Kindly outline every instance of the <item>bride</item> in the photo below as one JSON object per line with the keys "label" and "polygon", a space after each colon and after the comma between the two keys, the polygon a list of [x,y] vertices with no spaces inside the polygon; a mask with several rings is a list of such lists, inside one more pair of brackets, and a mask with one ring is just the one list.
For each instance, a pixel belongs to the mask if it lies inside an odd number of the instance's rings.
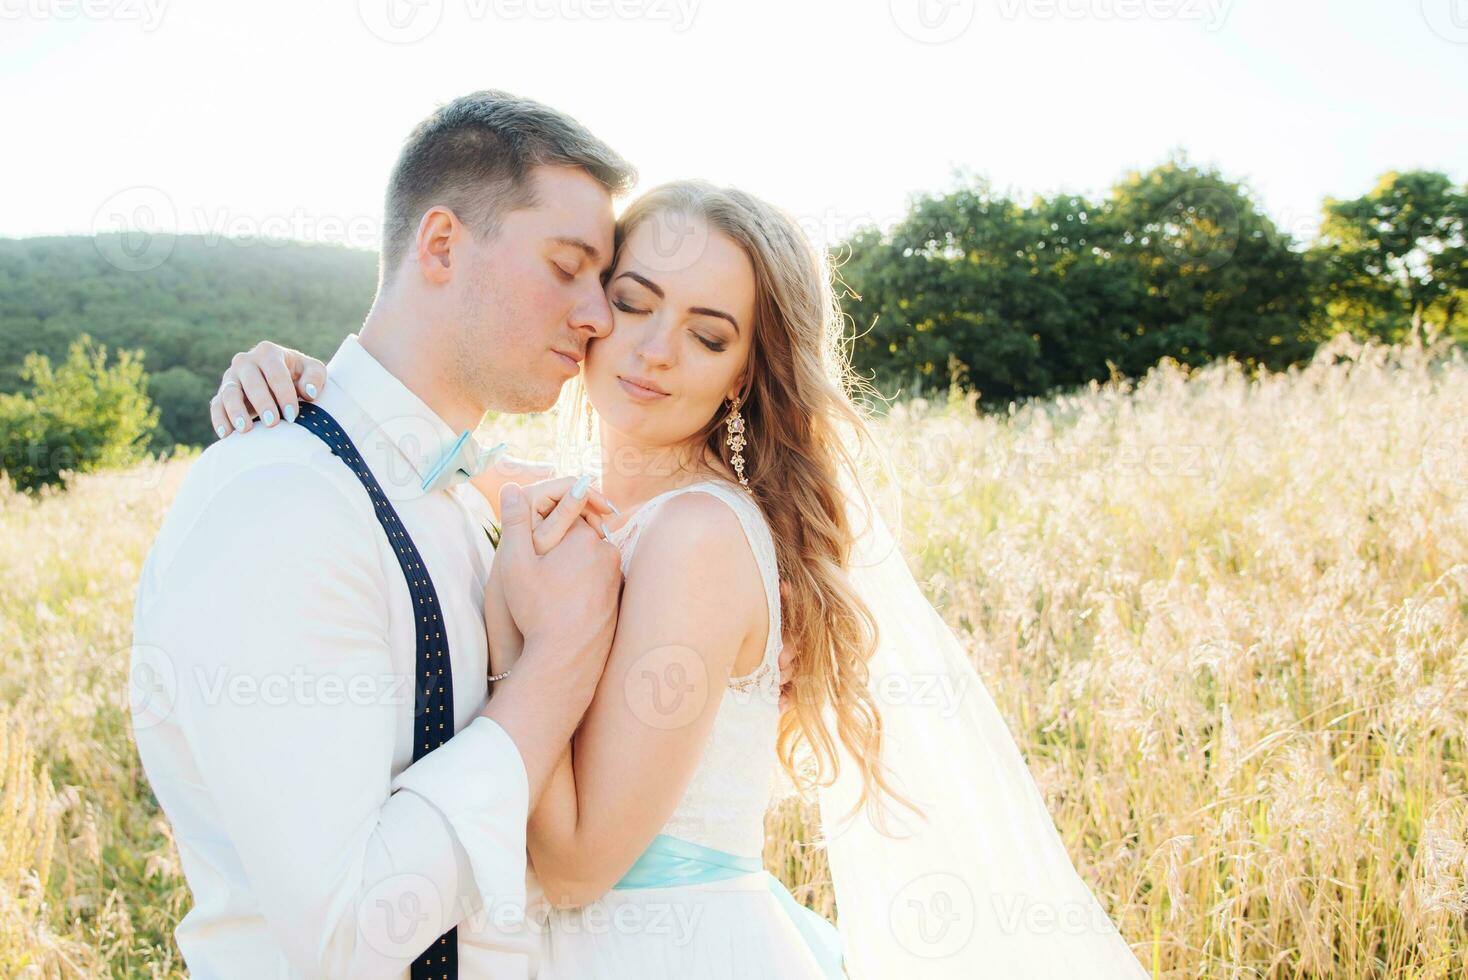
{"label": "bride", "polygon": [[[864,415],[854,402],[827,261],[787,215],[744,192],[684,181],[654,189],[632,204],[618,223],[616,260],[606,287],[614,329],[591,344],[561,420],[579,439],[599,435],[601,492],[622,508],[609,519],[587,515],[621,550],[625,584],[614,646],[593,703],[531,816],[526,839],[541,903],[540,980],[652,978],[1142,977],[1145,971],[1074,868],[1009,731],[953,634],[922,595],[870,500],[858,462],[870,440]],[[778,761],[795,783],[818,793],[840,929],[798,903],[763,867],[764,821]],[[236,360],[236,376],[252,372],[248,410],[274,424],[326,371],[320,361],[293,355],[292,389],[259,352]],[[492,573],[484,605],[493,674],[513,669],[521,639]],[[780,701],[781,629],[792,637],[793,697]],[[514,468],[506,465],[475,478],[493,506]],[[953,703],[889,696],[920,680]]]}

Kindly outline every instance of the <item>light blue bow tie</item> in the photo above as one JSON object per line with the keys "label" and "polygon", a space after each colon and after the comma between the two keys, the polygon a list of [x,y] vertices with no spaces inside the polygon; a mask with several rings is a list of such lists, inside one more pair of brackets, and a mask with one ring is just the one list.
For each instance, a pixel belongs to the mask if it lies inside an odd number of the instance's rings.
{"label": "light blue bow tie", "polygon": [[450,487],[478,475],[507,449],[507,443],[503,442],[489,449],[476,452],[469,430],[465,430],[456,441],[443,455],[422,481],[422,489],[427,493]]}

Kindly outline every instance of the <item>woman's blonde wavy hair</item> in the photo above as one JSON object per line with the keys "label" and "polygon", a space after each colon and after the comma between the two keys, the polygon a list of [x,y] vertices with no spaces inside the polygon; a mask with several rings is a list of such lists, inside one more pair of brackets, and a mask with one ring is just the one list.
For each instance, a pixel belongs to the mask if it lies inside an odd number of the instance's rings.
{"label": "woman's blonde wavy hair", "polygon": [[[833,780],[840,767],[833,737],[839,738],[860,766],[863,790],[857,806],[887,797],[911,806],[891,785],[880,764],[883,729],[880,711],[868,688],[868,663],[877,646],[877,622],[846,576],[856,538],[846,491],[860,492],[857,458],[875,447],[865,413],[853,396],[865,390],[851,370],[844,321],[837,304],[829,261],[789,215],[743,191],[696,181],[681,181],[658,186],[631,203],[619,221],[616,238],[618,252],[634,229],[654,215],[698,216],[743,248],[752,263],[755,279],[753,341],[741,388],[741,411],[746,421],[745,469],[750,490],[771,527],[784,594],[782,619],[796,646],[792,707],[781,716],[778,746],[780,761],[802,794]],[[722,407],[697,436],[714,456],[728,462]],[[816,771],[801,763],[801,750],[808,750]],[[835,732],[824,723],[828,709]]]}

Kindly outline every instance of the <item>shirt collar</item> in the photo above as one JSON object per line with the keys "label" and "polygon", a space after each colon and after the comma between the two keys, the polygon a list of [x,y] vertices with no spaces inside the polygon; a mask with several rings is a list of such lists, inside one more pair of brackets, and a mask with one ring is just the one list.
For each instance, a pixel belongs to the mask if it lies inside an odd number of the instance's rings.
{"label": "shirt collar", "polygon": [[469,430],[456,434],[445,421],[363,347],[357,334],[352,332],[344,339],[328,365],[328,378],[344,390],[369,419],[370,430],[365,437],[374,448],[397,456],[407,463],[410,473],[394,472],[389,480],[401,491],[412,485],[425,492],[446,488],[476,475],[503,450],[503,445],[484,451]]}

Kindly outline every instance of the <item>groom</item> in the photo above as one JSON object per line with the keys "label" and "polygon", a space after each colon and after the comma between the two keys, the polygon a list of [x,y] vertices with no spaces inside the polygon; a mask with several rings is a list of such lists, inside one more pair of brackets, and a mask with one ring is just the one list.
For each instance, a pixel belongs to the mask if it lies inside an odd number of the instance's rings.
{"label": "groom", "polygon": [[500,545],[508,601],[525,637],[524,654],[488,701],[483,595],[493,553],[486,532],[493,513],[467,481],[486,455],[458,435],[474,429],[486,411],[531,412],[549,408],[592,340],[611,330],[602,284],[613,250],[613,196],[632,184],[633,171],[619,156],[568,116],[528,100],[488,90],[463,97],[435,112],[409,135],[389,181],[378,293],[359,334],[347,337],[331,360],[325,387],[282,424],[213,444],[189,470],[146,561],[136,602],[133,675],[153,688],[134,710],[135,738],[150,782],[169,821],[195,903],[175,934],[195,978],[525,978],[534,971],[534,931],[524,926],[526,817],[592,698],[612,640],[620,581],[618,553],[581,521],[543,557],[531,546],[529,488],[505,487]]}

